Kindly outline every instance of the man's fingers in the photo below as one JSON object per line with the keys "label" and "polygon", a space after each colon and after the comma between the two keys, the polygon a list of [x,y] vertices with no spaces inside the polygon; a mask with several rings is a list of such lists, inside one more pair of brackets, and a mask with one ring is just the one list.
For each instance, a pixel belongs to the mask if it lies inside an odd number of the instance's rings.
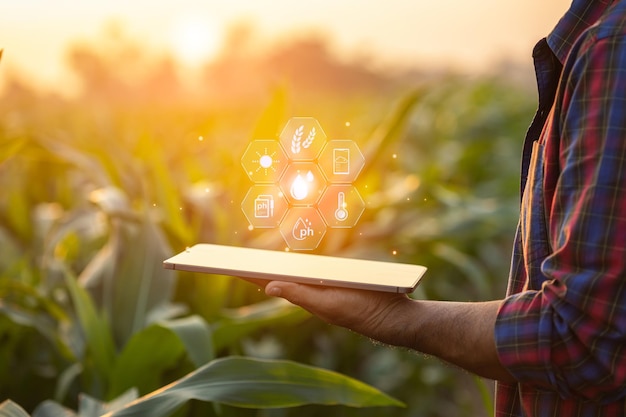
{"label": "man's fingers", "polygon": [[297,305],[303,305],[301,300],[305,299],[308,293],[316,289],[295,283],[279,281],[271,281],[265,288],[265,293],[269,296],[283,298]]}
{"label": "man's fingers", "polygon": [[335,318],[337,309],[344,306],[341,295],[331,288],[313,285],[307,285],[290,282],[272,281],[265,288],[265,293],[270,296],[283,298],[292,303],[299,306],[313,314],[330,323],[334,322],[333,317]]}

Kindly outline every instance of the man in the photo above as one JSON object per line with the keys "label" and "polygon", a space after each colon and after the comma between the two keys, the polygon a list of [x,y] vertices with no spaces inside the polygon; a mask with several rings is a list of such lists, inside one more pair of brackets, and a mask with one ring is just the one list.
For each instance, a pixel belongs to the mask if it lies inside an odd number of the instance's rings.
{"label": "man", "polygon": [[626,0],[574,0],[570,9],[547,38],[538,43],[533,53],[539,89],[539,109],[526,137],[522,167],[522,204],[512,263],[507,297],[503,300],[480,303],[459,303],[412,300],[403,295],[307,286],[283,282],[271,282],[265,287],[268,295],[282,297],[304,308],[330,323],[346,327],[385,343],[406,347],[435,356],[482,376],[497,380],[496,416],[626,416],[626,213]]}

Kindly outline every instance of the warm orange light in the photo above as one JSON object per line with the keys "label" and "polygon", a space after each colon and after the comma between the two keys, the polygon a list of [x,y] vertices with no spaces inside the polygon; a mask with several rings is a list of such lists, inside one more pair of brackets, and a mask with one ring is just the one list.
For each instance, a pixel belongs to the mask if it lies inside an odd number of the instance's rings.
{"label": "warm orange light", "polygon": [[170,42],[174,56],[183,64],[190,66],[198,66],[209,60],[216,55],[220,46],[222,39],[222,35],[216,22],[201,16],[183,16],[176,20],[172,26],[170,38]]}

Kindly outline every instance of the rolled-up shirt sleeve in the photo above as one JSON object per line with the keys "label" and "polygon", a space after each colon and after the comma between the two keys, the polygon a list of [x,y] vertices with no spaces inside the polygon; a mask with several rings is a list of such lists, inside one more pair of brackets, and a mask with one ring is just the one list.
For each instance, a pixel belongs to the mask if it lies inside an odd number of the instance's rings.
{"label": "rolled-up shirt sleeve", "polygon": [[[524,289],[507,297],[499,310],[495,328],[496,345],[501,363],[522,383],[557,392],[563,397],[579,397],[602,403],[615,401],[626,396],[626,246],[626,49],[624,41],[600,32],[593,41],[576,46],[576,60],[565,64],[561,84],[553,110],[554,115],[542,137],[543,155],[541,184],[538,188],[541,195],[547,252],[538,259],[529,247],[538,238],[531,229],[537,226],[534,216],[522,225],[524,237],[523,250],[528,283]],[[528,183],[526,192],[532,192],[533,184]]]}

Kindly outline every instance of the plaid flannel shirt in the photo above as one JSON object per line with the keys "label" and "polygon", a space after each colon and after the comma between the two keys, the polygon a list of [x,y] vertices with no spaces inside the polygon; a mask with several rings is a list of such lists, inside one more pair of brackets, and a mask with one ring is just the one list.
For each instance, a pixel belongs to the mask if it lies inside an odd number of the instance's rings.
{"label": "plaid flannel shirt", "polygon": [[507,296],[498,313],[495,329],[496,344],[501,362],[518,380],[517,384],[497,383],[495,416],[626,416],[626,0],[574,0],[570,9],[547,38],[538,43],[533,53],[539,90],[539,108],[525,140],[522,168],[522,202]]}

